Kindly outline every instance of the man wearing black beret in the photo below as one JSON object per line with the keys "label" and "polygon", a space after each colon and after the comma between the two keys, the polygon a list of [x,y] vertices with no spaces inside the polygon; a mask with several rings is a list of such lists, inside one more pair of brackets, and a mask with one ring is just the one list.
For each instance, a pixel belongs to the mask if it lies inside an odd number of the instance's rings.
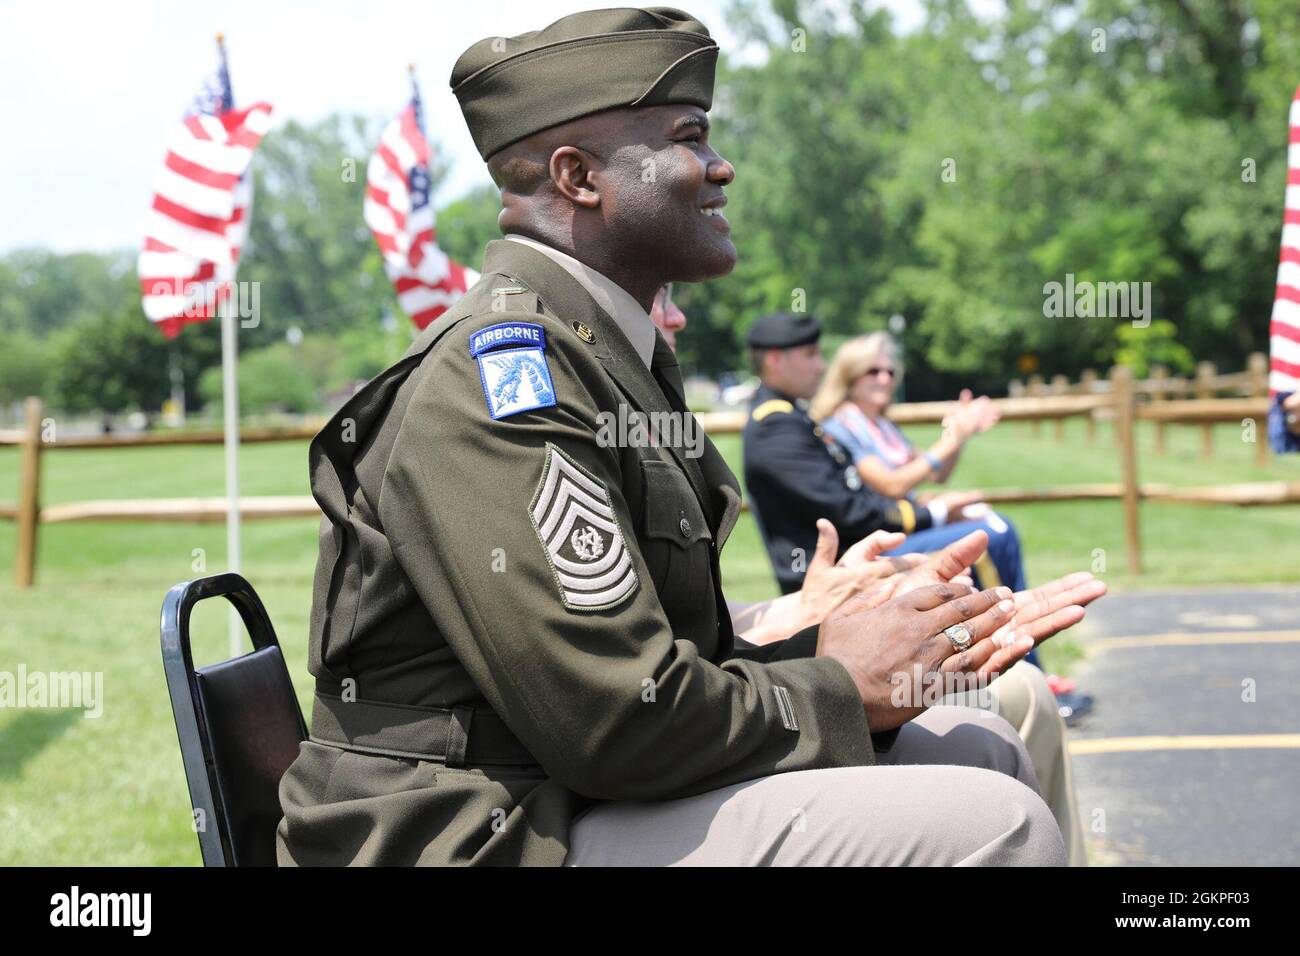
{"label": "man wearing black beret", "polygon": [[822,430],[808,414],[807,401],[814,395],[826,368],[819,344],[821,325],[813,316],[776,313],[758,318],[745,336],[754,369],[760,380],[743,433],[745,484],[773,569],[783,593],[798,591],[818,540],[817,519],[826,518],[837,527],[841,550],[876,530],[911,532],[941,524],[947,515],[907,501],[889,499],[864,487],[852,462],[836,444],[825,442]]}
{"label": "man wearing black beret", "polygon": [[[746,336],[753,366],[760,378],[744,431],[744,473],[749,499],[779,585],[786,596],[801,592],[816,553],[830,549],[837,560],[857,541],[879,531],[906,532],[943,525],[948,515],[944,509],[885,497],[864,484],[846,451],[828,436],[809,414],[807,400],[814,395],[825,370],[820,345],[821,324],[812,316],[777,313],[756,319]],[[1042,793],[1066,836],[1072,866],[1087,864],[1071,776],[1065,727],[1055,709],[1055,700],[1042,673],[1025,661],[1000,677],[988,699],[1020,732],[1033,758]],[[969,529],[952,524],[943,531],[951,537],[934,548],[960,540]],[[916,539],[910,537],[890,554],[916,550]],[[828,521],[836,531],[828,547],[825,526]]]}
{"label": "man wearing black beret", "polygon": [[[1005,589],[979,593],[951,580],[965,555],[927,587],[900,573],[897,596],[870,609],[845,607],[797,640],[751,646],[734,635],[720,580],[719,553],[741,510],[737,482],[710,441],[698,458],[674,441],[606,441],[598,422],[634,413],[685,422],[682,380],[671,351],[647,315],[656,294],[669,281],[702,281],[729,273],[737,257],[722,208],[735,171],[708,141],[717,46],[701,22],[674,8],[579,12],[538,31],[475,43],[453,67],[452,88],[502,197],[502,239],[487,245],[480,282],[416,339],[406,356],[352,397],[311,443],[312,490],[324,513],[310,629],[310,668],[317,682],[311,736],[282,781],[278,856],[281,864],[589,864],[1062,863],[1062,836],[1040,797],[1027,755],[1010,725],[976,711],[895,697],[890,674],[993,676],[1084,613],[1067,594],[1041,611],[1016,606]],[[871,736],[898,730],[895,747],[878,759]]]}

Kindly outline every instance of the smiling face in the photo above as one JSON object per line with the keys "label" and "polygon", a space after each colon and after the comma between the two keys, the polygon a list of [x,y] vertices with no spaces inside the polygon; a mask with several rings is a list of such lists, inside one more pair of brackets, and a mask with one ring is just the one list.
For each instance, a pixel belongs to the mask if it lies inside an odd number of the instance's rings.
{"label": "smiling face", "polygon": [[721,209],[726,203],[723,188],[734,180],[736,170],[708,144],[708,114],[694,105],[661,105],[652,107],[611,109],[544,130],[493,155],[487,166],[501,190],[503,207],[498,222],[503,232],[523,234],[563,250],[618,283],[648,310],[663,284],[675,281],[702,281],[727,274],[736,264],[736,250],[730,238],[730,225]]}
{"label": "smiling face", "polygon": [[878,353],[858,377],[853,380],[849,387],[848,398],[870,414],[877,415],[883,413],[891,403],[894,395],[896,370],[893,359],[884,351]]}
{"label": "smiling face", "polygon": [[702,281],[730,273],[738,255],[730,237],[731,226],[722,210],[727,201],[723,189],[735,179],[735,169],[709,145],[709,116],[699,107],[666,105],[639,109],[610,111],[624,121],[621,143],[593,179],[601,193],[603,222],[613,239],[631,255],[659,265],[666,281]]}

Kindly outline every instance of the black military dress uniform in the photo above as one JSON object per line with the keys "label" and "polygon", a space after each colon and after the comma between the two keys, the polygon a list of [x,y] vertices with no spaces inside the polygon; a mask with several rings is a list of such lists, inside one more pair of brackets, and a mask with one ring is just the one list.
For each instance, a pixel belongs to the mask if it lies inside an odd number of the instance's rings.
{"label": "black military dress uniform", "polygon": [[[837,526],[840,553],[875,530],[914,532],[931,526],[932,517],[926,508],[906,500],[893,500],[865,487],[848,453],[811,418],[805,401],[781,394],[767,385],[760,385],[753,397],[743,435],[743,466],[746,489],[776,577],[784,594],[799,590],[818,538],[816,521],[823,517]],[[821,326],[812,315],[777,313],[758,318],[745,335],[750,349],[790,349],[814,343],[820,338]]]}

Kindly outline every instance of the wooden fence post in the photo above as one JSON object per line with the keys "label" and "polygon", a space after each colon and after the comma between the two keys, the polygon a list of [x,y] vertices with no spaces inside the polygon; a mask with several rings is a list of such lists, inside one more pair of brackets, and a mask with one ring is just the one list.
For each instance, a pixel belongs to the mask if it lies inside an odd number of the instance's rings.
{"label": "wooden fence post", "polygon": [[[1051,394],[1065,396],[1069,391],[1068,377],[1063,374],[1054,375],[1051,381]],[[1065,438],[1065,417],[1059,417],[1054,420],[1054,437],[1059,442],[1063,442]]]}
{"label": "wooden fence post", "polygon": [[[1094,386],[1098,376],[1094,369],[1089,368],[1083,370],[1080,376],[1079,389],[1082,394],[1089,395],[1094,394],[1095,390]],[[1089,444],[1095,443],[1096,437],[1096,419],[1093,413],[1085,415],[1086,431],[1086,439]]]}
{"label": "wooden fence post", "polygon": [[1111,376],[1114,388],[1116,430],[1119,440],[1127,564],[1130,574],[1141,574],[1140,530],[1139,523],[1139,494],[1136,457],[1135,422],[1135,396],[1132,369],[1126,366],[1117,366],[1112,369]]}
{"label": "wooden fence post", "polygon": [[15,565],[15,586],[19,589],[27,589],[33,584],[35,567],[40,500],[40,460],[42,439],[41,428],[43,405],[39,398],[30,397],[25,400],[25,424],[20,463],[17,516],[17,551]]}
{"label": "wooden fence post", "polygon": [[[1041,375],[1036,374],[1029,377],[1027,388],[1027,394],[1032,397],[1040,396],[1045,393],[1045,388],[1043,379]],[[1036,418],[1030,421],[1030,437],[1035,439],[1040,436],[1041,422]]]}
{"label": "wooden fence post", "polygon": [[[1215,377],[1217,371],[1213,362],[1203,361],[1198,364],[1196,369],[1197,389],[1197,398],[1208,399],[1214,397],[1214,391],[1211,380]],[[1214,422],[1206,422],[1201,425],[1202,437],[1202,454],[1204,458],[1209,459],[1213,457],[1213,438]]]}
{"label": "wooden fence post", "polygon": [[[1255,397],[1267,397],[1270,362],[1267,355],[1257,352],[1248,356],[1247,369],[1250,376],[1250,396]],[[1270,450],[1267,434],[1268,423],[1266,418],[1255,419],[1256,464],[1263,466],[1269,464]]]}
{"label": "wooden fence post", "polygon": [[[1008,383],[1008,398],[1015,398],[1024,396],[1024,385],[1019,379],[1011,379]],[[1018,440],[1024,437],[1024,429],[1022,423],[1016,422],[1011,425]]]}
{"label": "wooden fence post", "polygon": [[[1153,381],[1152,403],[1156,404],[1165,401],[1165,389],[1170,373],[1166,366],[1156,364],[1152,366],[1150,372],[1150,377]],[[1155,424],[1155,453],[1162,456],[1166,450],[1166,423],[1158,420]]]}

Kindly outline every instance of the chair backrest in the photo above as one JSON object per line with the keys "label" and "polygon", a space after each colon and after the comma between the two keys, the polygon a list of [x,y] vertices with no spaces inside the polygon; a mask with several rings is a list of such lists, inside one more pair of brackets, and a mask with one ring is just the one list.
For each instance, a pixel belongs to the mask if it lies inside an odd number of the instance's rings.
{"label": "chair backrest", "polygon": [[[205,866],[275,866],[275,830],[282,815],[278,797],[278,784],[308,733],[269,617],[251,585],[240,575],[229,573],[178,584],[169,591],[163,604],[161,637],[164,668]],[[195,603],[211,597],[225,597],[237,608],[252,640],[253,652],[195,670],[190,645],[190,617]]]}

